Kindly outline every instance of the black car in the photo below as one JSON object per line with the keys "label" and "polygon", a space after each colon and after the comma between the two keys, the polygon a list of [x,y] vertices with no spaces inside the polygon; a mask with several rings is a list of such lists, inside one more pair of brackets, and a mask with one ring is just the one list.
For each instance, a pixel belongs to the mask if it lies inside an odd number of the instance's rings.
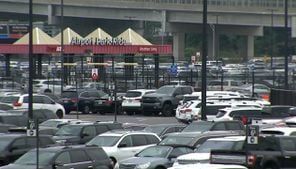
{"label": "black car", "polygon": [[78,105],[78,111],[80,111],[84,114],[90,114],[88,113],[95,111],[93,110],[94,106],[94,101],[97,99],[101,98],[101,97],[106,95],[107,94],[100,90],[91,90],[79,89],[78,91],[72,90],[63,91],[61,95],[60,103],[64,106],[66,114],[68,114],[72,111],[76,111],[77,109],[77,103]]}
{"label": "black car", "polygon": [[[106,154],[103,149],[98,147],[92,146],[56,146],[58,147],[39,148],[39,167],[43,169],[84,169],[112,169],[113,167],[109,158]],[[33,149],[22,156],[17,160],[13,163],[6,166],[1,167],[1,169],[36,169],[36,162],[37,160],[36,149]]]}
{"label": "black car", "polygon": [[102,133],[112,130],[122,129],[122,124],[120,123],[106,122],[97,122],[93,123],[89,123],[71,124],[65,125],[58,129],[53,138],[54,139],[59,143],[64,144],[84,144],[89,141],[96,136]]}
{"label": "black car", "polygon": [[[1,166],[6,165],[14,161],[31,149],[36,147],[36,137],[32,136],[28,136],[20,134],[0,134],[0,164]],[[39,146],[42,147],[46,147],[50,145],[54,145],[55,143],[50,136],[41,136],[40,134],[39,139]]]}
{"label": "black car", "polygon": [[103,114],[107,113],[111,113],[115,112],[115,104],[116,102],[116,109],[117,113],[117,114],[121,114],[122,110],[121,106],[123,99],[122,101],[122,97],[126,94],[124,93],[117,93],[117,97],[116,101],[113,99],[115,97],[106,94],[106,95],[100,98],[95,100],[93,106],[93,113],[98,113],[98,112],[103,115]]}
{"label": "black car", "polygon": [[156,133],[159,137],[163,137],[162,136],[169,133],[180,132],[187,126],[183,124],[157,124],[155,125],[148,126],[143,130],[146,131]]}
{"label": "black car", "polygon": [[[26,109],[17,109],[13,110],[10,110],[5,113],[0,113],[0,123],[8,124],[13,125],[19,127],[26,127],[28,122],[28,110]],[[33,112],[33,117],[35,120],[35,122],[38,118],[38,122],[41,123],[49,119],[56,119],[58,118],[55,113],[50,110],[46,109],[34,109]]]}
{"label": "black car", "polygon": [[140,152],[134,157],[123,160],[119,162],[119,168],[130,168],[128,167],[132,166],[135,168],[140,168],[140,166],[145,166],[145,169],[160,169],[167,168],[171,167],[177,158],[178,156],[194,152],[192,147],[176,145],[155,145],[157,146],[152,146],[146,148]]}

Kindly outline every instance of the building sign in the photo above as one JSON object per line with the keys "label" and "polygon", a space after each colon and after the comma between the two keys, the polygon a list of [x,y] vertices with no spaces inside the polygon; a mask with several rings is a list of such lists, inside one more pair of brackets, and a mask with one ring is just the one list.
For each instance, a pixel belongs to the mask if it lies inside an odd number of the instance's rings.
{"label": "building sign", "polygon": [[16,24],[11,23],[7,24],[3,23],[4,24],[0,24],[0,37],[3,38],[16,38],[14,39],[20,38],[24,35],[28,33],[29,31],[29,26],[28,24],[14,23]]}
{"label": "building sign", "polygon": [[70,42],[70,45],[87,46],[92,45],[109,46],[120,46],[127,45],[127,41],[121,38],[108,38],[104,39],[96,38],[83,38],[73,37]]}

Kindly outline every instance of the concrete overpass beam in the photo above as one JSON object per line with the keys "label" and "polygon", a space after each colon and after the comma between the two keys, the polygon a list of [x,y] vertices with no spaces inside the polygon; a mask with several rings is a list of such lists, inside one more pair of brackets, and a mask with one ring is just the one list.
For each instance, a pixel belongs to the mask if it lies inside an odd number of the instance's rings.
{"label": "concrete overpass beam", "polygon": [[177,33],[173,33],[173,55],[176,61],[180,60],[184,60],[185,43],[185,33],[181,32],[175,32]]}
{"label": "concrete overpass beam", "polygon": [[47,13],[48,19],[48,24],[50,25],[54,25],[58,24],[59,20],[57,16],[55,16],[55,9],[53,4],[49,4],[48,7],[48,15]]}
{"label": "concrete overpass beam", "polygon": [[248,36],[247,37],[247,60],[248,60],[254,57],[254,36],[250,35]]}

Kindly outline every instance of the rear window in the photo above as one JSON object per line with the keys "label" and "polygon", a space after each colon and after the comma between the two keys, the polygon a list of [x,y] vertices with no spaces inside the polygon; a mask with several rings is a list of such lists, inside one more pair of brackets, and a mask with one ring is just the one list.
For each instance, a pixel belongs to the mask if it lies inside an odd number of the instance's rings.
{"label": "rear window", "polygon": [[224,116],[227,112],[223,110],[221,110],[217,113],[216,117],[219,118]]}
{"label": "rear window", "polygon": [[76,98],[77,96],[76,91],[72,91],[70,92],[63,92],[61,95],[62,98]]}
{"label": "rear window", "polygon": [[15,96],[6,96],[8,97],[3,97],[0,101],[4,103],[13,103],[18,101],[19,97]]}
{"label": "rear window", "polygon": [[140,97],[142,93],[141,92],[133,91],[128,91],[125,96],[126,97]]}

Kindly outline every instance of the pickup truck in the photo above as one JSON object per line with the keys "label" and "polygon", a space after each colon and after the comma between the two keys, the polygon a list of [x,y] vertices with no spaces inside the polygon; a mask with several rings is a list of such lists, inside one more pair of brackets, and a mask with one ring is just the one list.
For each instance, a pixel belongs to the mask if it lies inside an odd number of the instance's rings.
{"label": "pickup truck", "polygon": [[286,136],[259,136],[258,144],[247,144],[244,151],[240,151],[212,150],[210,157],[210,163],[215,164],[234,164],[246,166],[249,169],[279,169],[283,168],[288,169],[296,169],[296,162],[295,164],[296,156],[296,137]]}

